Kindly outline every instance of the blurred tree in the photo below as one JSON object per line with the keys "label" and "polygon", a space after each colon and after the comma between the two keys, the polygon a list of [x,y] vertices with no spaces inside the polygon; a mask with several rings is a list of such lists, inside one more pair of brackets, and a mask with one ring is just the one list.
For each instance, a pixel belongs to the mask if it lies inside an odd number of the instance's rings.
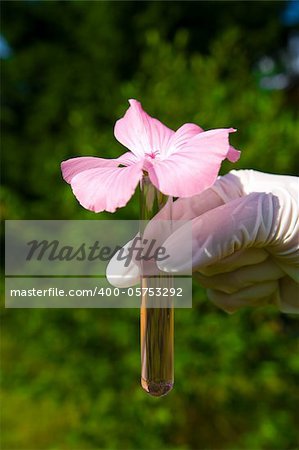
{"label": "blurred tree", "polygon": [[[235,167],[249,167],[270,172],[295,174],[298,170],[298,112],[287,103],[284,92],[261,91],[251,68],[259,57],[280,47],[284,39],[284,31],[278,20],[285,2],[61,2],[3,2],[3,34],[13,52],[3,63],[3,183],[3,217],[11,219],[69,219],[138,218],[138,206],[136,199],[115,214],[94,214],[81,208],[61,178],[59,164],[62,159],[81,155],[118,156],[123,150],[113,137],[113,122],[125,112],[127,99],[133,97],[140,99],[148,112],[175,128],[186,122],[194,121],[205,128],[233,126],[239,129],[233,144],[244,152],[237,166],[224,165],[223,172]],[[3,448],[20,450],[63,449],[226,449],[291,450],[297,447],[296,417],[298,389],[298,334],[295,318],[280,315],[269,307],[228,316],[207,302],[203,289],[194,286],[194,306],[191,311],[176,311],[176,388],[168,397],[158,400],[146,396],[139,387],[138,310],[4,310],[2,335],[4,380]]]}

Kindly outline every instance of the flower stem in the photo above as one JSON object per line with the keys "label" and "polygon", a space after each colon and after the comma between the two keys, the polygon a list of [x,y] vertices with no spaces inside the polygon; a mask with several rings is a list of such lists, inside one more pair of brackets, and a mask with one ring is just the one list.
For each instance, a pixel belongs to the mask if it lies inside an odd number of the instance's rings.
{"label": "flower stem", "polygon": [[[141,384],[144,390],[154,396],[161,396],[166,394],[172,389],[174,381],[174,313],[172,298],[156,295],[159,290],[168,293],[173,284],[173,277],[170,275],[164,276],[146,276],[142,275],[140,280],[141,288],[150,288],[154,295],[148,298],[148,290],[142,289],[141,319],[140,323],[141,327]],[[140,184],[140,189],[141,193],[140,200],[140,211],[141,221],[150,220],[168,203],[168,217],[165,218],[171,220],[171,205],[172,199],[164,195],[155,188],[147,176],[144,176]],[[151,305],[155,304],[155,307],[148,307],[149,301]],[[141,228],[141,235],[143,231]]]}

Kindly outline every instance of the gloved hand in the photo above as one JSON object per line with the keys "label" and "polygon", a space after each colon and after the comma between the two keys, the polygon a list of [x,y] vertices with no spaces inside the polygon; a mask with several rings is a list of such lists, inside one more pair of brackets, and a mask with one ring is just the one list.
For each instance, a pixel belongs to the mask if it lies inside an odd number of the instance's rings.
{"label": "gloved hand", "polygon": [[[189,269],[191,264],[194,277],[206,288],[209,299],[218,306],[228,312],[233,312],[244,306],[261,306],[267,304],[276,304],[282,312],[299,313],[299,234],[298,203],[299,185],[297,177],[267,174],[251,170],[235,170],[222,177],[219,177],[213,186],[197,196],[178,200],[173,204],[172,216],[174,220],[192,220],[192,260],[184,257],[183,244],[188,232],[183,225],[162,243],[171,258],[159,263],[159,268],[164,271],[175,272]],[[138,267],[132,263],[129,268],[124,268],[124,275],[130,274],[130,285],[139,282]],[[109,278],[109,265],[106,276],[111,283],[120,287],[128,286],[127,278],[122,281]]]}

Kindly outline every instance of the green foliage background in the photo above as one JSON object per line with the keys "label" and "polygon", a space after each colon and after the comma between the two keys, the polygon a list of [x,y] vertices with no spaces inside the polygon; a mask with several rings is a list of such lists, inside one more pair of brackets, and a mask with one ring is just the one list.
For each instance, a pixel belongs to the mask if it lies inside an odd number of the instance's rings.
{"label": "green foliage background", "polygon": [[[298,103],[294,92],[260,90],[254,66],[259,57],[277,50],[284,42],[286,31],[278,20],[285,2],[165,2],[11,1],[2,4],[2,32],[12,48],[12,54],[3,64],[2,76],[3,96],[3,180],[1,213],[4,219],[138,219],[138,200],[136,195],[128,206],[114,214],[94,214],[81,208],[61,178],[59,165],[61,160],[80,155],[115,157],[124,151],[113,137],[113,123],[126,111],[128,98],[138,98],[149,113],[176,129],[184,122],[196,122],[205,129],[232,126],[239,130],[232,138],[234,146],[243,150],[241,159],[235,166],[223,164],[223,173],[234,168],[252,168],[268,172],[298,174]],[[2,367],[3,371],[2,450],[171,449],[175,450],[200,449],[293,449],[298,448],[298,358],[298,323],[293,316],[282,315],[272,308],[248,309],[231,316],[220,311],[207,301],[205,291],[194,285],[193,310],[176,310],[176,383],[174,391],[161,400],[149,397],[139,388],[139,326],[137,310],[2,310]]]}

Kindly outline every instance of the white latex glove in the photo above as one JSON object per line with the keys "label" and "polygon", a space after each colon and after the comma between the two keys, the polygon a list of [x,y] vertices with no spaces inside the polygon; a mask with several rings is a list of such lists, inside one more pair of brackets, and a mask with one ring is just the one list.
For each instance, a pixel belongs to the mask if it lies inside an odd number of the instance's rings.
{"label": "white latex glove", "polygon": [[[174,220],[192,220],[192,259],[184,257],[184,241],[188,232],[184,226],[173,233],[163,244],[167,253],[173,256],[159,264],[160,269],[167,272],[175,272],[189,269],[191,265],[194,275],[207,290],[208,299],[227,312],[233,312],[244,306],[261,306],[267,304],[276,304],[282,312],[299,313],[299,208],[298,203],[299,187],[298,178],[289,176],[267,174],[251,170],[238,170],[218,178],[215,184],[200,195],[185,199],[179,199],[173,204],[172,216]],[[135,284],[139,281],[138,268],[132,262],[129,268],[124,269],[124,280],[109,279],[109,265],[107,269],[107,278],[112,284],[122,287]]]}

